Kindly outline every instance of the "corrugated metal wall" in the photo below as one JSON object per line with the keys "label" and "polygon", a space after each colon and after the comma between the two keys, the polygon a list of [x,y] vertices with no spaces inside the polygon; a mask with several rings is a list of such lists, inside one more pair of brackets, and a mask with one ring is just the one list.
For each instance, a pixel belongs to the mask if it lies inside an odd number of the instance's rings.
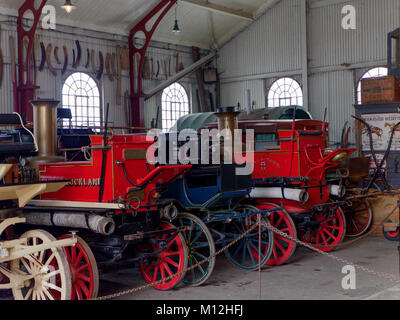
{"label": "corrugated metal wall", "polygon": [[[44,30],[39,28],[37,32],[46,47],[50,42],[53,47],[58,46],[60,57],[63,61],[63,45],[67,46],[69,54],[69,66],[65,75],[61,75],[62,65],[57,65],[52,54],[53,65],[57,71],[57,77],[53,76],[46,65],[43,72],[37,72],[37,83],[41,88],[36,92],[37,98],[52,98],[62,101],[62,87],[65,79],[72,73],[78,71],[85,72],[94,77],[92,70],[84,67],[86,63],[86,48],[95,50],[96,62],[99,66],[99,50],[103,53],[105,59],[106,54],[115,52],[117,45],[127,45],[129,38],[110,34],[85,30],[79,30],[75,28],[63,26],[57,26],[57,30]],[[2,38],[1,47],[3,52],[5,64],[4,82],[0,92],[0,113],[14,112],[13,90],[10,78],[10,61],[9,36],[15,37],[15,46],[17,46],[16,17],[0,15],[0,21],[2,25]],[[124,93],[130,90],[129,72],[123,69],[122,73],[121,106],[116,105],[116,81],[111,82],[104,71],[102,78],[97,82],[102,93],[102,105],[110,104],[109,120],[113,126],[127,126],[126,111],[124,107]],[[179,51],[180,59],[185,66],[190,66],[193,62],[190,48],[153,42],[148,49],[148,55],[153,57],[154,61],[171,58],[174,66],[176,52]],[[152,119],[155,118],[157,108],[161,103],[161,93],[146,101],[145,106],[145,116],[146,126],[149,127]],[[196,79],[192,76],[188,76],[180,82],[187,90],[193,110],[197,110],[196,87],[193,83]],[[71,70],[72,60],[72,51],[75,47],[75,40],[79,40],[82,47],[82,54],[81,65],[75,70]],[[152,88],[165,79],[163,69],[160,70],[160,80],[144,80],[144,90]],[[38,66],[40,63],[40,47],[36,53]],[[173,75],[175,72],[175,66],[173,68]]]}
{"label": "corrugated metal wall", "polygon": [[[323,1],[308,2],[307,25],[309,87],[309,109],[315,119],[322,119],[326,107],[331,129],[331,143],[340,141],[341,131],[346,121],[352,121],[351,116],[354,112],[354,89],[355,83],[363,72],[370,67],[386,65],[386,37],[388,32],[400,27],[400,0],[352,0],[333,4]],[[265,97],[268,85],[274,79],[281,76],[295,75],[298,80],[302,69],[301,56],[301,13],[299,0],[281,0],[278,4],[271,8],[262,16],[229,42],[223,46],[219,53],[218,66],[222,80],[221,90],[222,104],[230,105],[245,101],[247,88],[252,91],[252,99],[256,99],[256,107],[265,107]],[[341,12],[344,5],[354,5],[356,12],[356,30],[343,30],[342,21],[344,16]]]}

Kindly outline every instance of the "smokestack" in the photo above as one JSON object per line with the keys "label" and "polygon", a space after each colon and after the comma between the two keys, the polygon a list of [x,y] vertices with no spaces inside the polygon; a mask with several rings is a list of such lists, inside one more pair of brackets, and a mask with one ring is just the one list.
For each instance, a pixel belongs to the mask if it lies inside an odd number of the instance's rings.
{"label": "smokestack", "polygon": [[[224,137],[224,141],[220,141],[221,160],[233,158],[232,159],[233,162],[234,140],[234,134],[236,129],[238,129],[238,115],[242,112],[238,111],[237,112],[235,107],[220,107],[215,114],[218,119],[218,127],[220,138]],[[227,154],[228,158],[223,155]]]}
{"label": "smokestack", "polygon": [[44,163],[59,162],[65,159],[57,156],[57,107],[60,102],[56,100],[48,99],[42,99],[30,101],[33,107],[34,123],[34,134],[38,147],[38,156],[30,159],[30,162],[33,167],[37,167],[38,164]]}

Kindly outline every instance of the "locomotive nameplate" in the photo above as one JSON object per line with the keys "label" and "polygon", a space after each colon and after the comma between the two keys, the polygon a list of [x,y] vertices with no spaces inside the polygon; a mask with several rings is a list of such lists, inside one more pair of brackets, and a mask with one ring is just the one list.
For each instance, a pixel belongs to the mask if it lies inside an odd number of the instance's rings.
{"label": "locomotive nameplate", "polygon": [[124,152],[124,159],[127,160],[141,160],[146,159],[147,149],[137,149],[133,150],[125,149]]}

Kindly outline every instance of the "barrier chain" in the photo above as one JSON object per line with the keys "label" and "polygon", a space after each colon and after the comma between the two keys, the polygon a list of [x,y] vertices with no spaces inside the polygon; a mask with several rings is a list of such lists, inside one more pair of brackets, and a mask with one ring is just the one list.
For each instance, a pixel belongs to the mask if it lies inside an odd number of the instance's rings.
{"label": "barrier chain", "polygon": [[[285,238],[322,255],[346,265],[351,265],[362,271],[391,281],[396,283],[400,283],[400,279],[398,276],[388,273],[376,271],[336,256],[332,254],[321,250],[311,245],[289,235],[272,226],[270,223],[263,219],[259,219],[255,224],[237,238],[227,245],[219,250],[209,257],[171,276],[162,279],[155,282],[131,289],[108,295],[92,299],[90,300],[108,300],[141,291],[174,278],[195,268],[209,261],[217,256],[242,239],[248,234],[261,225],[276,234],[284,238]],[[354,240],[343,243],[342,246],[362,239],[378,228],[379,225],[366,234]],[[259,297],[261,300],[261,292],[260,265],[259,268],[259,278],[260,284]],[[397,208],[397,207],[384,219],[382,224],[388,219]],[[259,227],[259,232],[262,230]]]}

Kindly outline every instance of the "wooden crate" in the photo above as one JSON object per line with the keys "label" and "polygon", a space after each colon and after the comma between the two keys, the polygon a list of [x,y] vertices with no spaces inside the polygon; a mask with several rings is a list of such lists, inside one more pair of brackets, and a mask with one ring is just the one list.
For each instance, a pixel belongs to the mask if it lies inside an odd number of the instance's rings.
{"label": "wooden crate", "polygon": [[[383,195],[367,199],[372,209],[373,213],[373,222],[370,230],[373,230],[372,235],[383,235],[383,228],[385,228],[385,231],[394,231],[396,228],[396,221],[399,222],[399,211],[398,206],[399,194],[390,194],[386,195]],[[384,222],[385,218],[392,212],[393,209],[394,211],[388,219]]]}
{"label": "wooden crate", "polygon": [[382,102],[400,102],[400,82],[398,78],[394,76],[387,76],[385,77],[369,78],[361,80],[361,99],[362,104],[366,104]]}

